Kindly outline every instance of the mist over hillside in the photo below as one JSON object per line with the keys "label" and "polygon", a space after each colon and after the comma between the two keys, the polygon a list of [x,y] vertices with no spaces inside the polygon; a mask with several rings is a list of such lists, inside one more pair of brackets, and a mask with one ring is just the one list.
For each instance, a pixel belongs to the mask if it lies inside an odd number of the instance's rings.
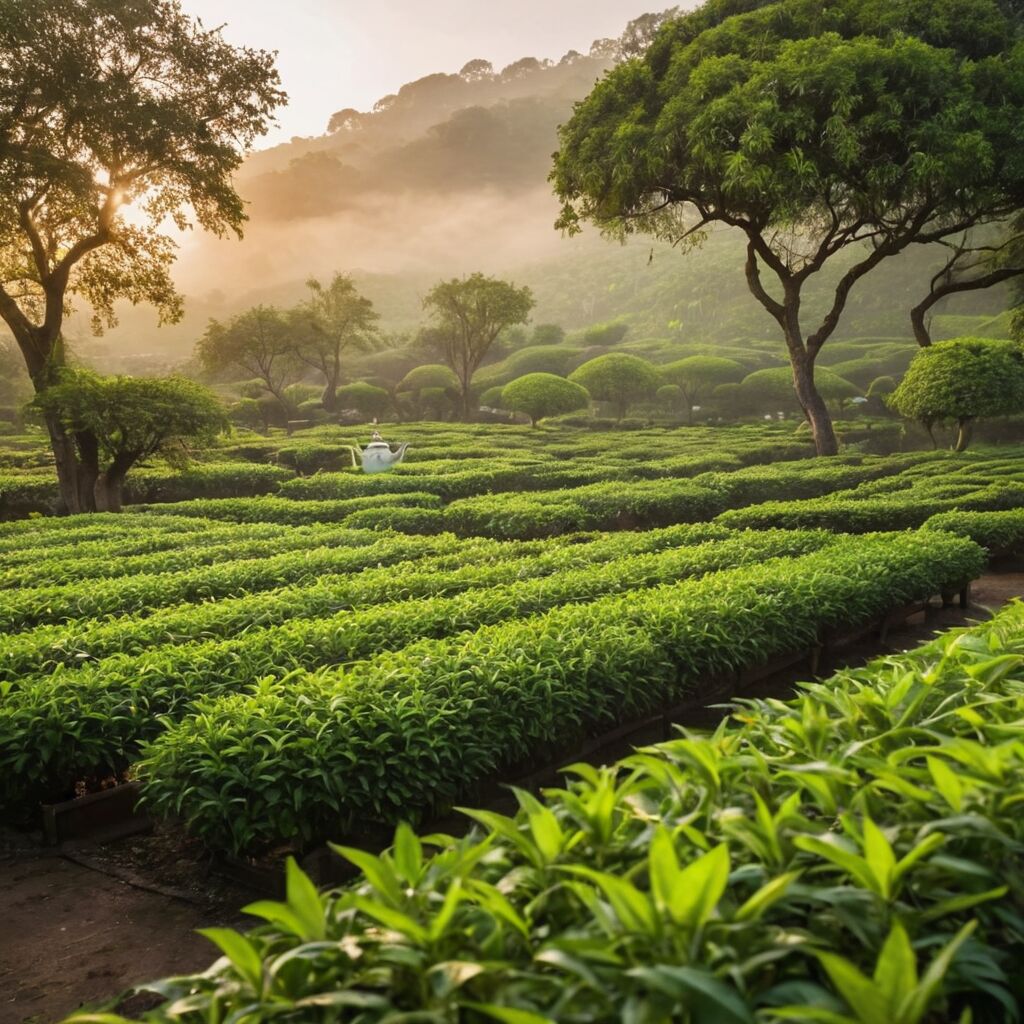
{"label": "mist over hillside", "polygon": [[[325,108],[325,133],[251,154],[237,179],[251,216],[242,241],[192,234],[182,239],[175,278],[187,301],[184,321],[158,329],[151,309],[125,307],[120,326],[99,340],[90,339],[85,315],[80,313],[69,324],[68,339],[93,361],[136,369],[172,364],[187,357],[210,316],[220,318],[259,303],[288,305],[302,298],[306,278],[348,271],[382,314],[382,326],[389,332],[413,332],[421,318],[421,297],[438,279],[480,270],[532,286],[538,300],[533,322],[556,322],[571,330],[609,319],[627,319],[633,340],[647,337],[698,345],[774,336],[773,326],[746,290],[739,239],[719,232],[699,251],[683,255],[650,240],[617,245],[600,238],[592,229],[580,238],[565,239],[552,227],[558,210],[547,180],[558,127],[609,67],[641,51],[665,15],[652,14],[631,23],[618,40],[595,40],[586,54],[571,51],[555,62],[526,57],[500,70],[479,57],[455,73],[432,74],[381,98],[370,111]],[[869,277],[855,289],[839,336],[909,336],[907,316],[929,267],[942,261],[923,248],[891,263],[884,277]],[[996,313],[1005,307],[1005,296],[996,290],[962,297],[939,313]]]}

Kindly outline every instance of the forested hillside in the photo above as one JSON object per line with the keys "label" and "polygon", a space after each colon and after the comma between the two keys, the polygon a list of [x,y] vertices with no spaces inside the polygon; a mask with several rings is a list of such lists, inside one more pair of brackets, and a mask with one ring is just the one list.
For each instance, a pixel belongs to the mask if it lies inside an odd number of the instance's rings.
{"label": "forested hillside", "polygon": [[[482,58],[469,61],[458,73],[436,73],[405,85],[364,112],[325,101],[325,133],[254,153],[242,168],[238,182],[250,214],[244,241],[206,237],[182,239],[176,278],[187,299],[184,321],[158,330],[151,310],[124,308],[120,326],[98,342],[91,339],[84,313],[75,318],[68,335],[94,361],[118,363],[130,351],[133,370],[185,359],[210,317],[223,317],[258,303],[290,304],[301,297],[307,277],[349,271],[382,315],[382,326],[389,332],[413,332],[422,321],[422,297],[440,276],[484,270],[530,286],[538,299],[533,321],[559,323],[569,331],[607,320],[628,320],[631,340],[652,338],[691,346],[774,336],[773,326],[746,290],[740,245],[728,231],[711,238],[702,250],[684,256],[663,245],[638,242],[621,247],[591,232],[571,240],[552,228],[558,210],[547,181],[559,126],[606,69],[642,50],[663,16],[653,14],[630,24],[619,40],[596,40],[585,55],[572,50],[557,61],[526,57],[498,70]],[[909,337],[907,310],[920,299],[925,268],[942,264],[938,255],[923,247],[890,264],[885,275],[863,281],[854,292],[840,334],[846,337]],[[936,312],[993,315],[1006,308],[1005,292],[995,289],[959,297]],[[952,334],[938,322],[936,337]]]}

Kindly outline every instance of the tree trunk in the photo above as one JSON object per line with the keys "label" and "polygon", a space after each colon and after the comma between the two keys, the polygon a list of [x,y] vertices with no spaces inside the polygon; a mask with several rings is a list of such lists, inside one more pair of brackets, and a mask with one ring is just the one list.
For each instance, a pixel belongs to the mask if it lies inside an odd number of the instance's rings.
{"label": "tree trunk", "polygon": [[932,340],[925,320],[925,316],[932,303],[926,300],[911,310],[910,316],[914,337],[920,347],[930,347]]}
{"label": "tree trunk", "polygon": [[[55,460],[62,510],[68,514],[77,514],[96,510],[93,489],[97,474],[95,458],[98,447],[94,436],[87,432],[71,436],[56,416],[46,416],[46,423]],[[79,454],[84,449],[84,460]]]}
{"label": "tree trunk", "polygon": [[336,411],[337,401],[338,376],[335,374],[327,376],[324,389],[322,393],[321,402],[325,410],[332,413]]}
{"label": "tree trunk", "polygon": [[797,352],[792,349],[790,353],[795,390],[799,401],[811,426],[818,456],[837,455],[839,449],[838,442],[827,406],[814,384],[813,375],[813,362],[805,352]]}
{"label": "tree trunk", "polygon": [[471,392],[468,381],[463,384],[460,395],[460,413],[462,422],[470,422],[471,416],[470,410],[471,404]]}
{"label": "tree trunk", "polygon": [[965,418],[958,421],[958,435],[954,447],[954,451],[959,452],[966,450],[972,438],[974,422],[973,418]]}
{"label": "tree trunk", "polygon": [[101,473],[97,473],[94,484],[95,510],[109,512],[121,512],[123,504],[123,486],[128,472],[138,459],[134,453],[122,452],[115,456],[108,468]]}
{"label": "tree trunk", "polygon": [[124,477],[108,471],[99,474],[94,485],[94,498],[96,512],[121,512],[123,504],[123,497],[122,497]]}

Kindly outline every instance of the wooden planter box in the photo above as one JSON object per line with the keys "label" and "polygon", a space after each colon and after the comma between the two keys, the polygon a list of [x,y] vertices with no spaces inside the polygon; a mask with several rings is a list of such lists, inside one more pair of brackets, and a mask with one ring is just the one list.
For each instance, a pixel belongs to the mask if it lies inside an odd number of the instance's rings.
{"label": "wooden planter box", "polygon": [[111,788],[58,803],[42,805],[43,829],[50,845],[58,845],[66,841],[97,838],[110,839],[146,831],[152,827],[151,819],[136,807],[141,786],[136,782],[127,782]]}

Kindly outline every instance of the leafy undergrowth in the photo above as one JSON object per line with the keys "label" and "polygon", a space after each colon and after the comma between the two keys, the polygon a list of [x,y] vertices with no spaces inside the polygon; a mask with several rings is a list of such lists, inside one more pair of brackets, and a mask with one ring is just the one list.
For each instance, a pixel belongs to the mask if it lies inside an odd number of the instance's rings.
{"label": "leafy undergrowth", "polygon": [[404,824],[383,856],[337,847],[363,874],[345,890],[321,894],[291,861],[286,902],[259,901],[246,909],[265,923],[244,935],[224,928],[205,932],[226,955],[205,972],[148,986],[167,1000],[144,1018],[156,1022],[263,1021],[610,1022],[826,1022],[832,1024],[1015,1022],[1024,986],[1015,965],[1024,951],[1021,794],[1024,781],[1024,605],[1016,603],[985,625],[944,635],[923,647],[805,687],[794,701],[747,701],[713,734],[687,734],[601,770],[579,764],[567,789],[546,791],[542,801],[522,791],[516,817],[469,810],[478,825],[466,838],[418,836]]}

